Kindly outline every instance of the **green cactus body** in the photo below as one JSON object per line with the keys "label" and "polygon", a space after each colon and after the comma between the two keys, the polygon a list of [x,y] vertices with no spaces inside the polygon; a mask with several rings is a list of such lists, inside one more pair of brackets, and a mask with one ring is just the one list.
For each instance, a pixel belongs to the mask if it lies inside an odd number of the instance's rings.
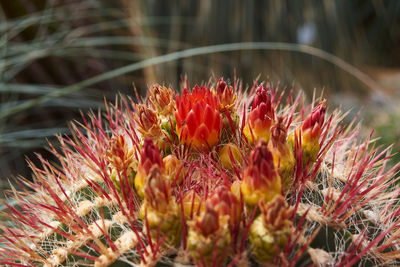
{"label": "green cactus body", "polygon": [[[117,191],[122,194],[122,192],[121,188],[124,187],[126,187],[126,183],[124,173],[122,172],[121,171],[118,175],[118,171],[115,169],[114,168],[111,174],[111,178]],[[127,178],[129,186],[132,188],[134,187],[134,183],[136,174],[136,171],[132,168],[130,168],[128,172],[127,170]]]}
{"label": "green cactus body", "polygon": [[311,164],[315,162],[319,151],[320,151],[320,146],[318,140],[313,141],[309,142],[308,142],[303,145],[302,144],[303,154],[303,164],[311,163],[309,164]]}

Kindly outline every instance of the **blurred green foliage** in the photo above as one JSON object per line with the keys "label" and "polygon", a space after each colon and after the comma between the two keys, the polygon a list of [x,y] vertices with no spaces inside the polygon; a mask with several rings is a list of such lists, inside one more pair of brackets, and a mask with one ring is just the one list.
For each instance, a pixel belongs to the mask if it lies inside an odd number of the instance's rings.
{"label": "blurred green foliage", "polygon": [[378,139],[377,143],[385,147],[393,143],[392,151],[393,155],[391,161],[393,165],[400,162],[400,113],[396,112],[398,113],[393,113],[388,115],[386,120],[382,122],[377,122],[376,124],[374,136]]}

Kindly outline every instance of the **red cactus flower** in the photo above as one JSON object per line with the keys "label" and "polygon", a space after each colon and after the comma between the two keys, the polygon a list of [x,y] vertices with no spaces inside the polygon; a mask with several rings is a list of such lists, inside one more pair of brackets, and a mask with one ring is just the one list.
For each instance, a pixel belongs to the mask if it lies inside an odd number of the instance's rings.
{"label": "red cactus flower", "polygon": [[204,149],[213,146],[218,141],[222,127],[222,123],[219,111],[219,102],[217,97],[213,95],[209,88],[195,86],[192,93],[185,89],[182,95],[177,95],[176,98],[177,111],[175,113],[176,123],[177,121],[176,129],[181,141],[188,145],[190,144],[195,147]]}
{"label": "red cactus flower", "polygon": [[261,84],[256,91],[256,95],[253,101],[252,107],[247,120],[247,123],[244,128],[243,131],[247,139],[252,142],[253,141],[263,140],[268,143],[270,135],[270,128],[274,120],[275,115],[274,109],[272,106],[271,100],[266,88]]}
{"label": "red cactus flower", "polygon": [[260,200],[268,202],[274,198],[277,195],[281,194],[281,180],[275,168],[272,154],[269,150],[267,144],[262,140],[251,153],[250,158],[250,164],[245,171],[243,180],[241,186],[241,190],[246,204],[250,206],[256,206]]}

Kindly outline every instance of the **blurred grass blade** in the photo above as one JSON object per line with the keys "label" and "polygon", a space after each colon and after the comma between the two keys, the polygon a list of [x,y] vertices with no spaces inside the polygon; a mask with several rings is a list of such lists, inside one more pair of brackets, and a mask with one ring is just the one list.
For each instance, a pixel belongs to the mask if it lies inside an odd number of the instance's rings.
{"label": "blurred grass blade", "polygon": [[292,43],[272,42],[245,42],[241,43],[234,43],[215,45],[188,49],[167,54],[151,58],[109,71],[56,91],[53,91],[41,97],[26,101],[22,104],[4,109],[0,110],[0,119],[3,119],[14,114],[30,108],[54,98],[75,92],[84,88],[109,79],[131,72],[155,65],[169,62],[185,58],[202,55],[232,51],[253,50],[279,50],[297,52],[311,55],[322,59],[335,65],[356,78],[364,84],[373,90],[378,90],[380,87],[373,79],[355,67],[346,62],[342,59],[334,55],[320,49],[310,46]]}

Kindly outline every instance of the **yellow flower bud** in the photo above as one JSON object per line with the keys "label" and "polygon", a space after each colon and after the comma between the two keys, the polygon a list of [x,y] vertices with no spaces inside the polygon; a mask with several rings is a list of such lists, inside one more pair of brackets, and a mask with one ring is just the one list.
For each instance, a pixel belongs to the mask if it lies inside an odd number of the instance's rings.
{"label": "yellow flower bud", "polygon": [[220,162],[223,167],[229,170],[233,170],[234,166],[242,162],[242,160],[240,152],[238,146],[232,143],[228,143],[228,144],[222,146],[222,147],[219,152]]}
{"label": "yellow flower bud", "polygon": [[183,164],[176,156],[171,154],[163,158],[163,160],[165,168],[166,178],[170,183],[172,186],[172,183],[178,184],[178,185],[182,182],[185,175],[185,170]]}
{"label": "yellow flower bud", "polygon": [[184,195],[183,199],[184,215],[186,220],[188,220],[198,213],[202,213],[204,211],[205,205],[203,200],[194,190],[190,190]]}

